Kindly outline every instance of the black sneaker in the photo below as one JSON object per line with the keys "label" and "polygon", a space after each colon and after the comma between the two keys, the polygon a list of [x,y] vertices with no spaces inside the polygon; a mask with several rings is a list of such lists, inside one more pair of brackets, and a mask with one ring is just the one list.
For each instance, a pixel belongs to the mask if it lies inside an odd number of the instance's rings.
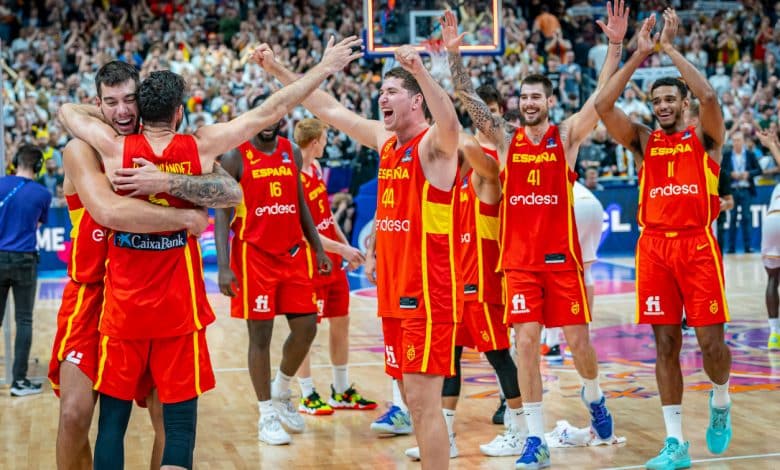
{"label": "black sneaker", "polygon": [[36,384],[25,378],[26,379],[14,381],[10,391],[11,396],[19,397],[24,396],[39,394],[42,392],[42,388],[41,384]]}
{"label": "black sneaker", "polygon": [[544,354],[544,357],[547,362],[562,362],[563,358],[561,354],[560,345],[555,345],[550,348],[548,352]]}
{"label": "black sneaker", "polygon": [[493,416],[492,419],[493,424],[500,425],[504,425],[504,416],[506,409],[506,399],[501,397],[500,403]]}

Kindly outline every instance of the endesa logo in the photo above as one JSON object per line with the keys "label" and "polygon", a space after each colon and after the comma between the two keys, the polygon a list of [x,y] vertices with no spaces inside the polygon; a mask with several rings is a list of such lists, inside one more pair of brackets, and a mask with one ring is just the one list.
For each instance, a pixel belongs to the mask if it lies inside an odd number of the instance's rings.
{"label": "endesa logo", "polygon": [[376,227],[376,231],[389,232],[409,232],[411,223],[408,219],[394,219],[387,217],[389,218],[378,219],[375,221]]}
{"label": "endesa logo", "polygon": [[512,205],[528,205],[532,206],[537,205],[558,205],[558,195],[552,194],[540,194],[532,193],[527,195],[513,195],[509,197],[509,203]]}
{"label": "endesa logo", "polygon": [[319,224],[318,223],[316,229],[317,227],[318,232],[323,232],[329,228],[331,226],[335,224],[335,222],[333,217],[331,214],[331,216],[327,218],[322,220]]}
{"label": "endesa logo", "polygon": [[677,185],[670,183],[667,185],[650,189],[650,198],[655,198],[661,196],[692,195],[699,195],[699,186],[695,184],[685,185],[687,184]]}
{"label": "endesa logo", "polygon": [[272,215],[293,214],[297,213],[297,209],[295,204],[282,204],[276,203],[269,206],[263,206],[256,208],[255,213],[256,216],[261,217],[265,215]]}

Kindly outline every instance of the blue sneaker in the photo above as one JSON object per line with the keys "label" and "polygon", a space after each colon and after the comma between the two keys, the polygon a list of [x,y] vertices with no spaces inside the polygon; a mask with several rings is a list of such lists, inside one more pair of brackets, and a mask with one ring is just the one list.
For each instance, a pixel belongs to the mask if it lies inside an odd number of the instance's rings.
{"label": "blue sneaker", "polygon": [[370,429],[374,432],[380,434],[391,434],[400,435],[412,433],[413,429],[410,416],[408,412],[393,404],[387,412],[382,415],[370,425]]}
{"label": "blue sneaker", "polygon": [[611,438],[613,434],[613,419],[605,404],[605,398],[603,395],[598,402],[588,403],[585,401],[584,394],[584,386],[581,391],[581,397],[590,411],[592,428],[600,439],[605,440]]}
{"label": "blue sneaker", "polygon": [[717,408],[712,405],[712,397],[713,393],[711,390],[709,399],[710,417],[710,423],[706,432],[706,440],[709,451],[714,454],[721,454],[728,448],[732,435],[731,419],[730,412],[731,404],[724,408]]}
{"label": "blue sneaker", "polygon": [[681,445],[675,437],[668,437],[665,442],[664,446],[657,456],[646,462],[645,467],[651,470],[668,470],[685,469],[691,467],[691,460],[688,452],[689,444],[687,441]]}
{"label": "blue sneaker", "polygon": [[538,469],[550,467],[550,453],[547,445],[540,437],[534,436],[528,436],[523,447],[521,457],[515,463],[515,469]]}

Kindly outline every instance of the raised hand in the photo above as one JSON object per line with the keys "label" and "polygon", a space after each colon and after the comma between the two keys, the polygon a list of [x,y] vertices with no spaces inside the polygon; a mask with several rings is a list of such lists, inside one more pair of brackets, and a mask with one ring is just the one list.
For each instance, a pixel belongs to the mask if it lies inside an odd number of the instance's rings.
{"label": "raised hand", "polygon": [[660,37],[660,41],[662,48],[666,48],[673,47],[674,38],[676,38],[679,25],[679,19],[674,9],[668,8],[663,12],[664,22],[664,26]]}
{"label": "raised hand", "polygon": [[776,133],[767,129],[756,132],[756,136],[760,142],[764,147],[769,148],[774,145],[776,146],[780,146],[780,141]]}
{"label": "raised hand", "polygon": [[657,32],[654,38],[652,32],[656,22],[655,15],[652,15],[645,19],[637,36],[637,51],[645,55],[649,55],[653,50],[658,40],[659,35]]}
{"label": "raised hand", "polygon": [[350,62],[363,56],[363,48],[362,39],[356,36],[350,36],[335,44],[335,39],[332,35],[329,40],[320,63],[323,66],[332,74],[344,69]]}
{"label": "raised hand", "polygon": [[250,59],[254,62],[261,66],[265,70],[269,70],[274,63],[275,62],[275,58],[273,50],[267,43],[263,43],[252,52]]}
{"label": "raised hand", "polygon": [[613,8],[612,2],[607,1],[607,7],[608,21],[606,25],[600,20],[596,21],[608,39],[610,43],[618,44],[622,43],[626,33],[630,8],[625,6],[624,0],[617,0],[620,2],[615,4],[618,8]]}
{"label": "raised hand", "polygon": [[445,11],[444,16],[439,19],[442,30],[442,38],[445,48],[449,51],[455,52],[458,50],[463,38],[466,33],[464,32],[458,35],[458,23],[454,12],[449,9]]}
{"label": "raised hand", "polygon": [[395,57],[400,66],[409,72],[414,75],[424,70],[424,66],[421,57],[415,48],[409,45],[404,45],[395,49]]}

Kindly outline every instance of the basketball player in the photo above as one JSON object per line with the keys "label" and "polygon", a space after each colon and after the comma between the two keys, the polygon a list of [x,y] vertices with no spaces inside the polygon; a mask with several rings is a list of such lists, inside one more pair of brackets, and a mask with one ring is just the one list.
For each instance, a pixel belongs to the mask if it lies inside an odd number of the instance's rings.
{"label": "basketball player", "polygon": [[[683,382],[679,359],[682,342],[681,317],[684,306],[689,325],[695,328],[702,355],[704,369],[714,386],[710,396],[710,423],[705,434],[709,451],[719,455],[727,449],[731,437],[730,402],[728,391],[731,355],[724,341],[724,324],[729,318],[725,297],[721,256],[709,226],[720,211],[717,183],[725,130],[723,118],[716,94],[704,76],[673,47],[679,22],[675,11],[667,8],[664,12],[664,27],[660,35],[660,49],[670,57],[683,79],[669,77],[656,80],[651,87],[653,111],[662,128],[655,130],[633,121],[614,104],[635,70],[656,49],[659,33],[652,37],[655,15],[645,20],[637,37],[637,49],[598,95],[596,108],[611,136],[633,153],[639,173],[640,193],[637,222],[643,227],[636,249],[637,281],[637,322],[653,325],[657,353],[656,375],[667,434],[664,446],[659,455],[645,463],[651,469],[682,468],[690,467],[689,444],[683,439],[681,409]],[[688,85],[700,102],[702,118],[698,127],[687,127],[682,115],[688,104]]]}
{"label": "basketball player", "polygon": [[[59,469],[92,468],[92,457],[88,436],[96,398],[93,386],[96,377],[99,336],[98,324],[103,298],[103,281],[107,246],[106,229],[151,232],[174,230],[183,226],[197,236],[208,224],[207,214],[200,210],[167,208],[132,198],[121,197],[114,192],[93,149],[81,140],[72,139],[63,150],[63,164],[65,172],[64,189],[72,224],[72,251],[68,266],[69,281],[63,292],[49,369],[49,379],[55,392],[60,398],[60,410],[57,440],[57,464]],[[138,73],[135,68],[121,61],[112,61],[101,67],[95,78],[99,108],[105,121],[119,134],[131,134],[138,130],[138,107],[136,99]],[[202,206],[224,205],[240,199],[239,188],[224,171],[215,166],[215,174],[205,176],[171,175],[171,179],[183,183],[178,185],[182,197]],[[155,394],[146,398],[155,431],[155,439],[150,468],[159,468],[162,455],[163,430],[161,410]],[[236,191],[229,191],[232,183]]]}
{"label": "basketball player", "polygon": [[[149,370],[162,402],[166,436],[161,468],[192,468],[198,396],[215,385],[203,329],[215,318],[206,298],[199,247],[195,238],[182,231],[149,235],[124,232],[110,234],[104,306],[100,324],[101,337],[99,367],[95,387],[101,395],[101,413],[95,453],[95,468],[119,468],[123,457],[123,440],[135,391],[143,374]],[[139,107],[145,126],[141,135],[117,136],[114,129],[89,113],[98,114],[89,107],[67,104],[60,108],[59,117],[69,132],[97,149],[109,174],[118,167],[132,165],[131,158],[141,156],[170,172],[197,174],[212,168],[215,158],[282,116],[327,76],[342,68],[361,54],[352,54],[353,37],[332,48],[332,40],[321,62],[297,83],[270,98],[267,105],[250,111],[229,122],[201,128],[192,136],[175,134],[182,117],[183,79],[170,71],[154,72],[140,85],[138,93]],[[157,194],[149,198],[162,205],[186,206],[185,201],[167,194]],[[134,259],[140,251],[144,254],[144,264]]]}
{"label": "basketball player", "polygon": [[[383,116],[382,121],[365,119],[344,107],[334,98],[318,89],[302,103],[326,123],[344,132],[361,144],[380,151],[377,213],[375,218],[376,234],[376,271],[379,315],[382,319],[386,353],[386,372],[401,381],[420,447],[423,468],[448,468],[448,449],[445,423],[440,412],[443,377],[454,374],[453,356],[455,325],[459,318],[462,287],[459,263],[453,263],[457,250],[455,238],[457,154],[459,124],[454,107],[447,93],[438,85],[425,68],[419,55],[410,45],[397,48],[394,56],[401,66],[387,72],[380,91],[379,106]],[[264,60],[262,66],[283,83],[291,83],[298,77],[274,60]],[[428,108],[435,123],[431,127],[425,119]]]}
{"label": "basketball player", "polygon": [[[774,189],[771,196],[768,209],[762,223],[762,237],[761,244],[762,260],[768,275],[767,287],[765,296],[770,330],[767,346],[768,350],[780,350],[780,320],[777,315],[780,305],[780,296],[777,291],[780,283],[780,183]],[[776,134],[765,131],[756,134],[763,146],[770,150],[775,160],[780,162],[780,143]]]}
{"label": "basketball player", "polygon": [[306,202],[324,248],[330,258],[333,268],[332,273],[315,276],[314,283],[316,289],[318,322],[327,317],[330,323],[329,350],[333,372],[330,398],[325,403],[314,388],[311,375],[310,354],[306,355],[297,373],[302,393],[299,408],[300,412],[316,415],[332,414],[334,409],[372,410],[377,407],[376,402],[363,398],[350,383],[348,374],[349,322],[349,284],[346,271],[340,267],[345,260],[350,271],[356,269],[366,261],[361,251],[350,245],[339,225],[334,219],[320,165],[317,159],[322,157],[327,141],[327,125],[316,119],[303,119],[295,125],[294,138],[302,154],[302,167],[300,175]]}
{"label": "basketball player", "polygon": [[[571,199],[571,186],[577,176],[574,170],[579,145],[593,129],[598,120],[591,97],[579,111],[559,125],[550,124],[548,110],[552,100],[552,85],[545,76],[528,75],[521,84],[520,108],[525,126],[515,130],[507,129],[505,122],[491,112],[475,92],[468,72],[461,60],[459,48],[463,34],[459,36],[454,12],[447,11],[442,21],[442,35],[448,54],[455,91],[478,129],[496,146],[505,177],[503,194],[500,267],[504,272],[506,287],[506,320],[514,325],[518,360],[518,376],[529,432],[520,457],[516,462],[516,468],[541,468],[550,464],[550,454],[544,438],[544,421],[542,411],[542,388],[538,350],[542,326],[551,327],[562,326],[568,343],[572,350],[575,366],[583,380],[582,399],[591,414],[591,425],[600,439],[610,439],[613,434],[613,422],[598,382],[598,362],[589,338],[588,325],[590,318],[584,286],[581,257]],[[621,1],[617,9],[608,4],[608,24],[598,22],[610,42],[608,56],[599,77],[599,87],[616,70],[627,25],[628,10]],[[551,221],[563,221],[560,226],[551,225]]]}

